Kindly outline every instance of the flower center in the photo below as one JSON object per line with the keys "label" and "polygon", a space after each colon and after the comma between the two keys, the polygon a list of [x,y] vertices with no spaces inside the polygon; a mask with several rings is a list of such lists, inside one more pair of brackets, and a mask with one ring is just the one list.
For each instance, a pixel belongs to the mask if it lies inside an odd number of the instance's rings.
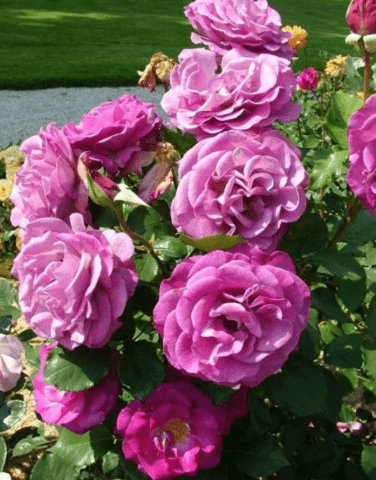
{"label": "flower center", "polygon": [[171,433],[173,437],[173,442],[176,443],[182,443],[186,437],[188,433],[189,429],[187,424],[180,420],[174,420],[160,428],[161,433],[162,432],[166,431]]}

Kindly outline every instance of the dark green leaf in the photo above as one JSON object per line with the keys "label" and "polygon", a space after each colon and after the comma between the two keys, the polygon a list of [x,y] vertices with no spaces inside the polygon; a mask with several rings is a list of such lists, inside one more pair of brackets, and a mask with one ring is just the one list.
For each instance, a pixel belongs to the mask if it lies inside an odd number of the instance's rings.
{"label": "dark green leaf", "polygon": [[361,458],[361,464],[368,476],[370,480],[376,480],[376,446],[374,445],[364,445],[363,450]]}
{"label": "dark green leaf", "polygon": [[326,152],[321,151],[314,163],[314,166],[311,172],[310,177],[311,182],[310,187],[313,190],[319,190],[332,183],[334,179],[340,178],[345,167],[345,162],[349,154],[347,150],[343,151],[333,152],[330,150]]}
{"label": "dark green leaf", "polygon": [[332,442],[326,441],[317,441],[316,443],[310,444],[303,444],[298,449],[298,456],[300,461],[304,463],[304,469],[307,473],[315,478],[326,478],[337,471],[343,461],[344,451]]}
{"label": "dark green leaf", "polygon": [[284,426],[282,430],[282,441],[284,448],[288,451],[292,451],[296,450],[299,446],[305,442],[306,438],[310,433],[309,420],[306,418],[296,418]]}
{"label": "dark green leaf", "polygon": [[130,392],[134,398],[138,398],[144,400],[157,386],[163,382],[164,376],[164,367],[156,352],[155,345],[145,341],[138,341],[138,342],[127,345],[119,366],[119,375],[123,384]]}
{"label": "dark green leaf", "polygon": [[26,360],[29,364],[35,371],[39,370],[40,364],[40,360],[39,351],[40,347],[31,345],[27,342],[23,342],[24,351]]}
{"label": "dark green leaf", "polygon": [[26,409],[26,405],[24,401],[18,400],[12,400],[3,405],[0,409],[0,431],[6,431],[21,420],[24,415]]}
{"label": "dark green leaf", "polygon": [[197,379],[195,382],[198,387],[202,390],[209,394],[211,398],[215,404],[220,404],[224,402],[230,398],[236,391],[229,387],[214,384],[214,383],[202,381]]}
{"label": "dark green leaf", "polygon": [[44,371],[44,380],[61,390],[68,391],[78,391],[90,388],[96,384],[106,376],[110,368],[112,362],[111,349],[108,347],[94,350],[86,347],[79,347],[72,351],[65,350],[60,347],[55,347],[49,355]]}
{"label": "dark green leaf", "polygon": [[136,266],[137,271],[140,280],[148,283],[153,281],[157,277],[159,270],[158,261],[149,254],[141,254],[134,257],[133,260]]}
{"label": "dark green leaf", "polygon": [[93,463],[104,455],[113,446],[113,436],[109,430],[103,425],[99,425],[83,435],[78,435],[68,430],[62,430],[57,442],[49,451],[62,458],[68,458],[72,464],[80,468],[85,467]]}
{"label": "dark green leaf", "polygon": [[9,326],[11,321],[11,316],[0,316],[0,333],[4,332]]}
{"label": "dark green leaf", "polygon": [[196,142],[195,136],[193,134],[185,133],[179,130],[174,130],[163,127],[162,132],[163,137],[165,141],[171,143],[179,153],[182,157],[185,152],[192,148]]}
{"label": "dark green leaf", "polygon": [[134,480],[148,480],[149,478],[148,476],[139,471],[137,465],[133,462],[127,460],[122,456],[121,455],[120,464],[124,472],[126,473],[127,479]]}
{"label": "dark green leaf", "polygon": [[0,319],[3,317],[10,317],[11,320],[15,320],[19,318],[22,314],[22,312],[17,308],[8,305],[3,307],[0,310]]}
{"label": "dark green leaf", "polygon": [[157,238],[160,236],[170,235],[174,235],[175,231],[171,224],[167,222],[156,210],[150,207],[140,206],[130,212],[127,220],[127,224],[132,231],[149,240],[151,239],[153,235]]}
{"label": "dark green leaf", "polygon": [[349,335],[344,335],[335,339],[325,347],[325,356],[324,358],[325,362],[343,368],[362,368],[362,350],[361,352],[362,336],[359,334],[351,334]]}
{"label": "dark green leaf", "polygon": [[331,138],[339,144],[343,149],[347,149],[347,137],[346,133],[347,129],[348,121],[352,113],[361,108],[363,102],[355,96],[339,91],[338,91],[332,95],[330,108],[325,118],[325,123],[326,129]]}
{"label": "dark green leaf", "polygon": [[178,258],[187,255],[187,249],[185,245],[178,238],[170,236],[164,236],[166,237],[161,237],[156,240],[154,244],[154,249],[162,261],[167,261],[174,258]]}
{"label": "dark green leaf", "polygon": [[272,424],[272,420],[269,409],[263,401],[250,392],[248,395],[248,408],[249,430],[259,435],[262,435],[267,432],[270,428]]}
{"label": "dark green leaf", "polygon": [[48,454],[44,454],[37,462],[34,467],[29,480],[74,480],[78,478],[78,475],[72,466],[67,461],[60,457],[54,455]]}
{"label": "dark green leaf", "polygon": [[341,241],[345,242],[349,242],[358,245],[362,245],[370,241],[374,241],[376,238],[376,219],[366,210],[361,210],[358,214],[348,229],[345,233]]}
{"label": "dark green leaf", "polygon": [[364,344],[362,348],[363,352],[363,356],[364,368],[366,372],[376,378],[376,345],[366,342],[364,342]]}
{"label": "dark green leaf", "polygon": [[355,312],[363,302],[365,296],[367,292],[366,287],[366,278],[364,277],[354,281],[346,279],[342,279],[339,281],[338,292],[338,296],[350,310],[350,311]]}
{"label": "dark green leaf", "polygon": [[321,266],[329,270],[332,274],[340,279],[355,281],[359,280],[365,276],[365,272],[364,269],[354,257],[347,253],[340,252],[336,250],[328,248],[314,254],[311,258],[311,263],[319,267]]}
{"label": "dark green leaf", "polygon": [[25,438],[22,439],[17,443],[13,449],[12,454],[13,457],[24,455],[29,453],[39,446],[46,443],[47,441],[45,438],[41,437],[34,437],[30,435]]}
{"label": "dark green leaf", "polygon": [[[9,282],[4,279],[0,279],[0,306],[3,307],[8,305],[11,306],[13,302],[17,302],[17,293],[13,286],[12,286],[10,282]],[[1,315],[1,310],[0,313]]]}
{"label": "dark green leaf", "polygon": [[366,324],[368,328],[370,333],[372,336],[376,336],[376,296],[374,296],[370,305],[368,313],[366,319]]}
{"label": "dark green leaf", "polygon": [[276,472],[283,467],[290,465],[277,441],[274,437],[268,435],[254,443],[250,444],[244,444],[241,450],[234,451],[232,455],[232,460],[239,470],[244,473],[253,477],[268,476]]}
{"label": "dark green leaf", "polygon": [[298,353],[312,361],[316,359],[320,351],[320,335],[317,329],[313,327],[309,324],[306,328],[302,333],[299,344]]}
{"label": "dark green leaf", "polygon": [[334,291],[328,288],[321,287],[316,289],[312,293],[312,307],[323,313],[329,319],[334,319],[342,323],[347,321],[346,315],[341,309],[335,297]]}
{"label": "dark green leaf", "polygon": [[0,472],[2,472],[6,462],[7,452],[7,446],[5,441],[3,437],[0,437]]}
{"label": "dark green leaf", "polygon": [[191,245],[198,249],[208,252],[215,250],[228,250],[238,244],[247,243],[247,241],[243,239],[238,235],[233,236],[229,236],[223,233],[220,233],[215,235],[196,239],[191,238],[184,234],[180,234],[179,237],[186,245]]}

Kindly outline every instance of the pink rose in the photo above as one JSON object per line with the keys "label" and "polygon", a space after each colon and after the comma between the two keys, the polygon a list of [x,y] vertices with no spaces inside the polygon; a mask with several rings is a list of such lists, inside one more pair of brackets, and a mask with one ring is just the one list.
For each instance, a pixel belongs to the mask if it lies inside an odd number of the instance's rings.
{"label": "pink rose", "polygon": [[174,69],[171,75],[171,88],[162,98],[161,105],[170,117],[171,122],[177,127],[186,132],[195,134],[197,139],[201,140],[227,130],[233,129],[246,131],[256,128],[269,126],[277,120],[288,122],[296,119],[300,112],[300,106],[291,102],[296,86],[295,78],[288,60],[267,54],[254,54],[238,47],[229,51],[223,56],[221,63],[221,71],[217,73],[216,53],[201,49],[183,50],[179,56],[179,64]]}
{"label": "pink rose", "polygon": [[14,261],[12,272],[20,281],[19,302],[26,321],[36,334],[42,337],[54,339],[70,350],[82,345],[92,348],[99,348],[107,344],[113,332],[122,325],[118,318],[122,314],[128,299],[133,295],[138,279],[131,257],[134,252],[133,244],[128,235],[110,230],[103,231],[86,229],[81,215],[77,213],[70,216],[71,228],[59,219],[48,218],[37,220],[29,224],[24,235],[22,249]]}
{"label": "pink rose", "polygon": [[290,34],[281,31],[281,19],[279,13],[268,5],[266,0],[253,1],[249,0],[197,0],[184,7],[186,17],[199,34],[191,33],[191,39],[193,43],[204,43],[213,51],[221,55],[225,54],[227,50],[240,46],[255,53],[268,53],[291,59],[293,53],[288,46]]}
{"label": "pink rose", "polygon": [[45,217],[53,217],[68,221],[70,214],[78,211],[84,215],[86,221],[90,223],[90,215],[88,211],[88,197],[83,183],[77,173],[77,162],[74,157],[69,143],[63,132],[58,129],[56,123],[50,123],[44,132],[41,128],[38,134],[27,139],[20,145],[20,150],[26,154],[24,163],[17,173],[10,199],[15,206],[11,213],[11,221],[14,226],[20,226],[23,230],[30,221]]}
{"label": "pink rose", "polygon": [[374,94],[366,100],[364,108],[353,113],[349,120],[347,132],[350,156],[350,167],[348,171],[347,178],[348,184],[353,191],[360,199],[367,210],[376,218],[376,94]]}
{"label": "pink rose", "polygon": [[23,367],[21,355],[23,351],[23,347],[20,340],[12,335],[0,334],[0,392],[6,392],[15,387],[21,375]]}
{"label": "pink rose", "polygon": [[361,35],[376,34],[376,0],[352,0],[347,10],[346,15],[346,20],[351,30],[355,33]]}
{"label": "pink rose", "polygon": [[302,90],[311,91],[316,89],[318,81],[318,72],[312,67],[310,67],[304,70],[297,76],[296,81],[298,85]]}
{"label": "pink rose", "polygon": [[176,368],[193,376],[227,386],[242,384],[253,388],[278,370],[298,344],[301,333],[307,324],[310,306],[310,292],[308,287],[295,273],[292,261],[286,253],[277,251],[268,256],[257,248],[248,245],[234,247],[228,252],[214,251],[202,256],[195,256],[181,262],[174,270],[170,278],[161,282],[159,300],[154,310],[153,319],[157,331],[162,338],[164,351],[169,362]]}
{"label": "pink rose", "polygon": [[119,377],[118,379],[117,368],[120,356],[117,351],[113,350],[112,355],[112,364],[108,374],[98,383],[89,389],[75,392],[60,390],[44,381],[43,376],[48,355],[55,345],[47,346],[43,343],[40,348],[40,356],[41,364],[40,369],[32,381],[34,388],[33,392],[35,404],[35,410],[42,418],[45,422],[65,427],[66,428],[77,434],[82,434],[103,422],[108,415],[115,407],[117,403],[117,398],[121,391]]}
{"label": "pink rose", "polygon": [[225,421],[225,413],[223,409],[214,405],[209,397],[196,387],[187,382],[163,383],[143,402],[136,400],[128,404],[120,413],[116,421],[115,434],[123,436],[122,449],[126,459],[137,463],[139,470],[147,474],[153,480],[165,480],[179,477],[183,475],[195,476],[199,470],[211,469],[219,463],[222,446],[222,426]]}
{"label": "pink rose", "polygon": [[300,161],[300,151],[275,130],[271,129],[259,135],[236,131],[228,131],[198,143],[183,156],[179,163],[179,184],[171,208],[171,219],[176,228],[194,238],[198,238],[217,234],[221,232],[231,235],[240,235],[251,243],[268,252],[273,251],[287,230],[288,224],[297,220],[303,213],[306,207],[305,188],[308,183],[308,176]]}
{"label": "pink rose", "polygon": [[156,114],[156,106],[150,103],[144,103],[134,95],[124,95],[117,99],[101,104],[82,116],[80,123],[76,126],[72,121],[64,126],[63,130],[77,155],[83,152],[89,152],[90,160],[99,160],[110,174],[115,174],[120,170],[122,174],[132,172],[140,172],[140,167],[153,159],[152,151],[161,140],[160,133],[163,124],[162,119]]}

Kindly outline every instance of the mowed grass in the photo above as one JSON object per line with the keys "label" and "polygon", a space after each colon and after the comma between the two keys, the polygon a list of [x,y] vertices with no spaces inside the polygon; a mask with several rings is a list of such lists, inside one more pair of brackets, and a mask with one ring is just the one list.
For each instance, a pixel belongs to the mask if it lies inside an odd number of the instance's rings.
{"label": "mowed grass", "polygon": [[[63,86],[117,86],[136,85],[138,79],[137,70],[142,70],[154,52],[162,51],[171,57],[176,57],[183,48],[194,48],[190,41],[191,28],[183,13],[183,8],[190,0],[32,0],[0,0],[0,89],[36,89]],[[333,56],[339,53],[345,54],[352,51],[343,41],[348,32],[344,17],[349,0],[270,0],[270,5],[281,13],[284,24],[299,24],[309,32],[307,52],[308,65],[324,66],[324,59],[318,55],[321,50]],[[305,68],[305,55],[301,51],[298,67]]]}

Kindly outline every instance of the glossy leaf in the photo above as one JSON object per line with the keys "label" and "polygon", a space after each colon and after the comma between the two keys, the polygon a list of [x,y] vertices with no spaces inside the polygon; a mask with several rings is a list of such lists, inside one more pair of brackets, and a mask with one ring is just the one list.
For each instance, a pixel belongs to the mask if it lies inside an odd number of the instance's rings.
{"label": "glossy leaf", "polygon": [[184,234],[179,234],[179,238],[187,245],[191,245],[198,249],[208,252],[215,250],[228,250],[236,245],[240,244],[247,243],[247,241],[243,239],[238,235],[233,236],[229,236],[223,233],[220,233],[215,235],[201,238],[197,239],[194,239]]}

